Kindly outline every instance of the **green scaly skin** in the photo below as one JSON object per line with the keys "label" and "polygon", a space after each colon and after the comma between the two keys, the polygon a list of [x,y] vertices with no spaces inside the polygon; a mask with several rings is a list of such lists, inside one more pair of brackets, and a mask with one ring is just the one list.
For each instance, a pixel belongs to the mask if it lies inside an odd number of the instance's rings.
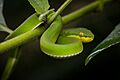
{"label": "green scaly skin", "polygon": [[[80,31],[79,30],[80,29],[75,28],[77,29],[69,29],[62,31],[61,35],[60,32],[61,32],[63,26],[62,25],[62,21],[60,15],[59,18],[58,16],[56,20],[54,20],[54,21],[50,27],[45,31],[40,40],[41,40],[40,43],[42,51],[47,54],[54,57],[66,57],[75,55],[81,53],[83,51],[83,47],[82,43],[78,37],[75,37],[79,35],[75,33]],[[45,17],[39,17],[39,19],[36,13],[32,15],[22,24],[12,33],[5,39],[9,39],[15,37],[28,31],[31,30],[35,29],[37,27],[45,21],[41,20]],[[92,32],[86,31],[88,29],[82,29],[81,31],[84,31],[82,32],[86,34],[84,36],[88,38],[88,37],[92,38],[93,41],[93,36],[91,37],[92,34],[90,33]],[[60,44],[56,44],[57,41]],[[49,14],[45,14],[45,16],[47,15]],[[59,36],[60,33],[60,37]],[[90,42],[89,40],[88,42]],[[88,33],[85,33],[86,32]],[[60,39],[57,39],[58,38]]]}
{"label": "green scaly skin", "polygon": [[[50,26],[43,34],[41,37],[40,42],[40,46],[42,51],[48,55],[52,56],[53,57],[68,57],[79,54],[80,53],[83,51],[83,47],[82,43],[78,38],[66,36],[62,36],[58,37],[60,36],[59,35],[61,31],[63,26],[62,24],[62,20],[60,16],[58,16]],[[92,38],[93,41],[93,34],[89,31],[86,29],[85,29],[82,31],[88,33],[86,34],[85,34],[87,38],[89,37]],[[57,39],[59,40],[58,41],[58,43],[56,43]],[[77,32],[73,30],[74,33]],[[87,34],[89,34],[88,37],[87,36]],[[68,31],[70,30],[67,31],[69,32],[72,30]],[[65,35],[67,34],[62,34]],[[71,34],[74,35],[75,35],[75,34]],[[59,38],[60,39],[57,38],[59,37]]]}

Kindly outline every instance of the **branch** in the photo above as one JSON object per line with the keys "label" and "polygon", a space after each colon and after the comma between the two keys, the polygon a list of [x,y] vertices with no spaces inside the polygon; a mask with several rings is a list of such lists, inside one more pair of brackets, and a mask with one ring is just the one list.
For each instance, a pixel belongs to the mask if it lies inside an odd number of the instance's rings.
{"label": "branch", "polygon": [[[36,37],[40,36],[45,30],[45,28],[44,27],[40,27],[34,30],[29,31],[14,38],[8,40],[1,43],[0,44],[0,53],[2,53],[10,49],[21,45],[33,38]],[[74,12],[67,15],[63,17],[62,16],[63,22],[63,24],[66,24],[72,21],[72,20],[76,20],[75,19],[80,17],[89,12],[95,9],[99,6],[100,2],[98,1],[96,1],[82,8],[77,10],[78,11],[74,11]],[[104,0],[104,4],[110,1],[111,0]]]}
{"label": "branch", "polygon": [[23,44],[29,40],[35,37],[39,36],[45,31],[45,27],[41,27],[37,28],[34,30],[29,31],[25,33],[13,38],[8,40],[1,43],[0,44],[0,53],[2,53],[11,48],[13,48],[19,46]]}
{"label": "branch", "polygon": [[[98,0],[84,7],[73,12],[67,15],[62,18],[63,19],[63,23],[66,24],[80,17],[93,10],[94,10],[99,7],[101,2]],[[103,2],[104,4],[111,1],[112,0],[103,0]]]}

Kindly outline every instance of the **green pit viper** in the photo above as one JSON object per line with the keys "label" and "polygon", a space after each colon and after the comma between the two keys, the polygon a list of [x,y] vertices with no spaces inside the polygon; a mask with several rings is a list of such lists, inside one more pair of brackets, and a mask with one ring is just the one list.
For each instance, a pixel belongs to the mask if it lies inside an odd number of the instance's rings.
{"label": "green pit viper", "polygon": [[[62,23],[62,19],[60,15],[52,22],[52,24],[48,28],[42,35],[40,39],[40,47],[42,51],[48,55],[52,56],[53,57],[68,57],[79,54],[80,53],[83,51],[83,47],[82,42],[87,43],[87,42],[91,42],[94,38],[94,34],[89,30],[85,28],[76,28],[66,29],[62,31],[61,31],[63,26]],[[42,17],[38,17],[38,15],[36,13],[32,15],[22,24],[13,32],[9,35],[8,36],[6,39],[9,39],[17,36],[26,32],[30,30],[32,30],[38,27],[43,23],[44,23],[44,20],[43,20],[45,16],[49,14],[52,11],[49,11],[41,15],[40,16]]]}

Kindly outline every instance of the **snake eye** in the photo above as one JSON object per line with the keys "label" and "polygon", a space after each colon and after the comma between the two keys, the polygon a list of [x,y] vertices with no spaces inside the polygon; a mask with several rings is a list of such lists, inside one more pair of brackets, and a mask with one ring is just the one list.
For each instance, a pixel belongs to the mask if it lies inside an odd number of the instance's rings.
{"label": "snake eye", "polygon": [[81,35],[79,36],[84,36],[84,33],[82,32],[78,33]]}

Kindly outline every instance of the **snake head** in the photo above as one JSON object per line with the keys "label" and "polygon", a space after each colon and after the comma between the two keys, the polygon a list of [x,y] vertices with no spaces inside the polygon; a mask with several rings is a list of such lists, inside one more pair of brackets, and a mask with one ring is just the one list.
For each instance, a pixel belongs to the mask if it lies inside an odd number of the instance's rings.
{"label": "snake head", "polygon": [[70,28],[72,29],[67,29],[62,32],[62,34],[66,35],[67,37],[71,37],[77,39],[79,39],[81,42],[86,43],[93,41],[94,37],[94,34],[89,30],[85,28]]}
{"label": "snake head", "polygon": [[87,43],[93,41],[94,37],[94,34],[89,30],[85,28],[80,28],[82,29],[78,29],[80,30],[79,35],[80,38],[79,38],[83,43]]}

